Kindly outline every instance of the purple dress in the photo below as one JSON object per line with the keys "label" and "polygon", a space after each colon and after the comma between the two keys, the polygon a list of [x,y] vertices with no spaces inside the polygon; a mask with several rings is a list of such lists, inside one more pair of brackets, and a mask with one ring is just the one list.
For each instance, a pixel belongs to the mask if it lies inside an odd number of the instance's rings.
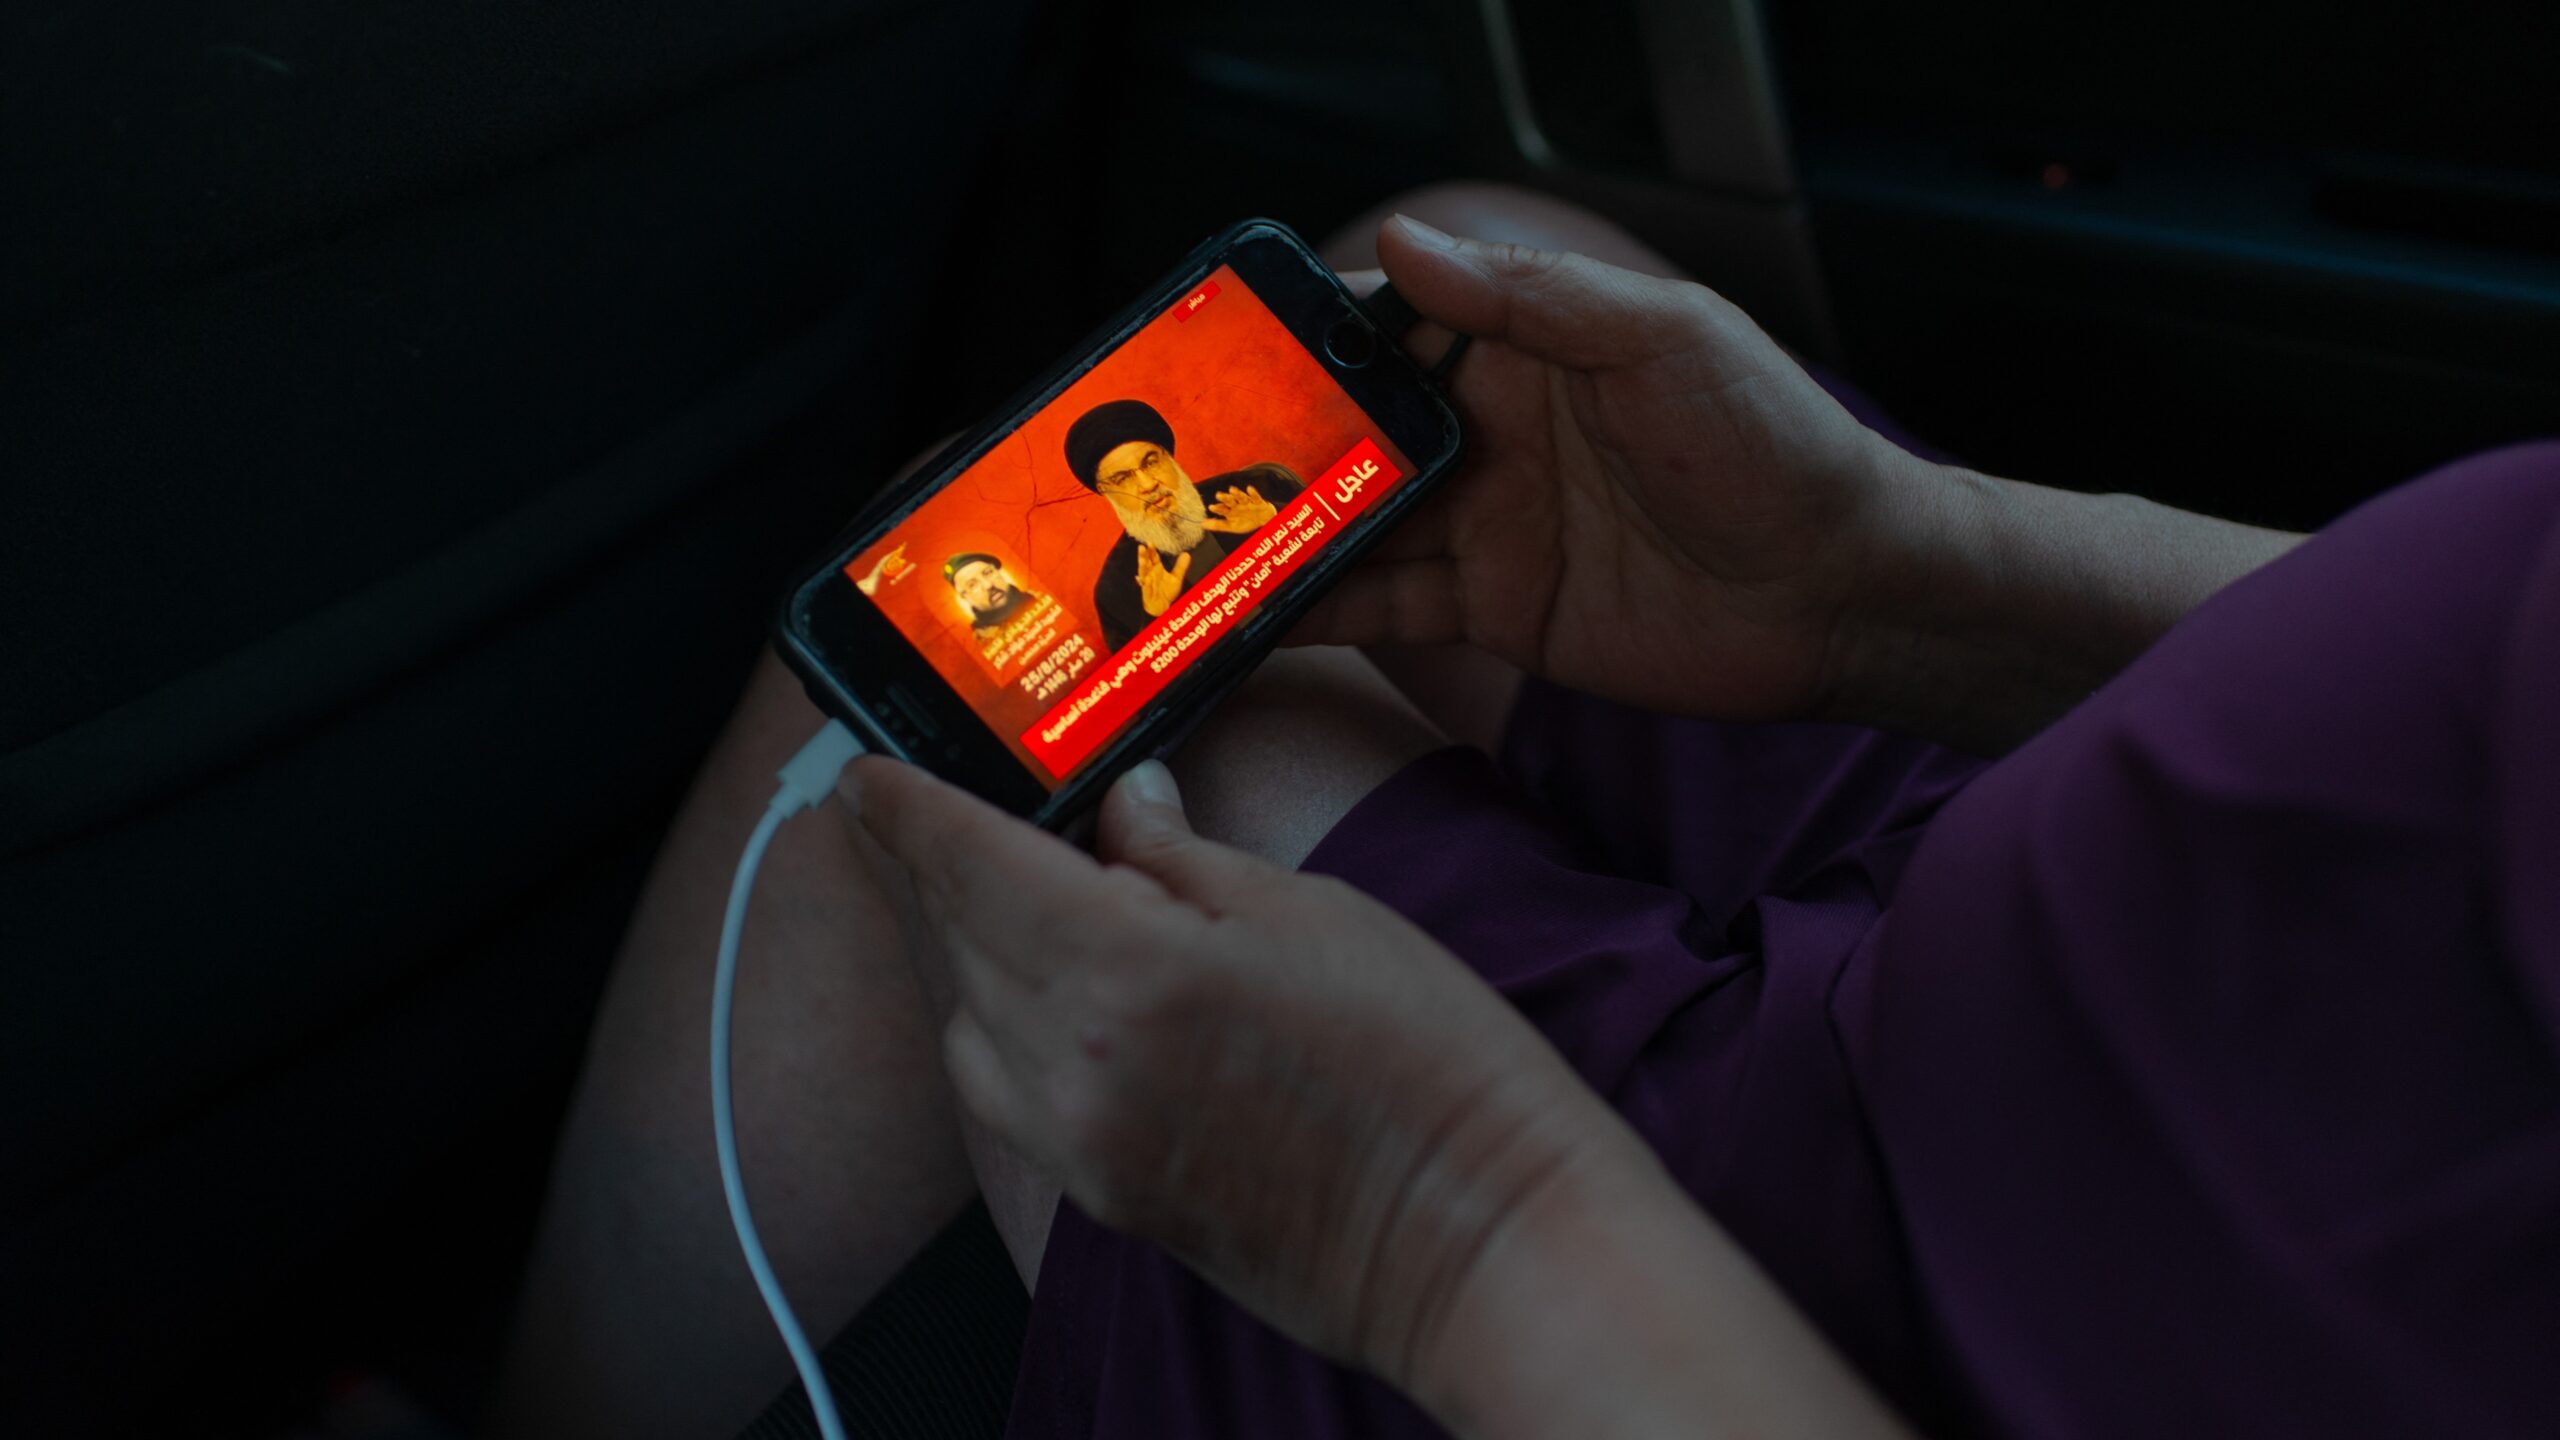
{"label": "purple dress", "polygon": [[[1456,748],[1419,761],[1364,800],[1308,859],[1406,913],[1506,994],[1660,1153],[1674,1175],[1921,1432],[2043,1437],[2560,1435],[2560,444],[2469,459],[2379,499],[2198,610],[2105,689],[1997,764],[1847,727],[1729,727],[1653,716],[1540,687],[1524,696],[1498,761]],[[1013,1408],[1014,1437],[1293,1437],[1437,1433],[1405,1400],[1276,1336],[1152,1247],[1102,1230],[1068,1205],[1051,1232]]]}

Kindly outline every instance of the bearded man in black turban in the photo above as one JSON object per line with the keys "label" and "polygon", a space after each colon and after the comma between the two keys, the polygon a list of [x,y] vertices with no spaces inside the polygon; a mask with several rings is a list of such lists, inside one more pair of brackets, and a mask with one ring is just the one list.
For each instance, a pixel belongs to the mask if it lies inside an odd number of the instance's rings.
{"label": "bearded man in black turban", "polygon": [[1302,490],[1300,479],[1286,466],[1264,462],[1194,483],[1175,458],[1175,435],[1160,413],[1145,402],[1123,398],[1092,407],[1068,429],[1064,446],[1067,461],[1078,482],[1110,502],[1126,534],[1106,558],[1092,592],[1109,651],[1117,651],[1201,577],[1218,567],[1241,537],[1254,533]]}

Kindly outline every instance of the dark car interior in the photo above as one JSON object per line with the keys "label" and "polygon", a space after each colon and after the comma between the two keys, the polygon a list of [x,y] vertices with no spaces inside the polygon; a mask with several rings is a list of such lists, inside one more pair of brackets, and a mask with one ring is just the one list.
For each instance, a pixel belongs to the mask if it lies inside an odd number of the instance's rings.
{"label": "dark car interior", "polygon": [[2000,473],[2304,528],[2462,453],[2560,430],[2560,8],[2519,4],[2052,7],[2001,0],[1299,0],[741,0],[732,4],[98,6],[27,0],[0,68],[0,786],[0,1434],[290,1434],[357,1376],[388,1376],[441,1423],[466,1432],[486,1395],[585,1029],[655,842],[755,655],[783,585],[905,457],[978,417],[1221,225],[1268,214],[1316,238],[1405,188],[1460,175],[1522,182],[1610,214],[1941,447]]}

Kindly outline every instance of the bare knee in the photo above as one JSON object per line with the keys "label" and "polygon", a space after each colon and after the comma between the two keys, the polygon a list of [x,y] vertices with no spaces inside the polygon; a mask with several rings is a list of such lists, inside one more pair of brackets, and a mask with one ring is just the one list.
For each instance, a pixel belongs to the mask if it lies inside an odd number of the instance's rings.
{"label": "bare knee", "polygon": [[1335,647],[1311,647],[1275,653],[1201,728],[1172,762],[1194,825],[1201,833],[1285,865],[1298,864],[1344,814],[1405,764],[1448,743],[1448,737],[1359,652]]}

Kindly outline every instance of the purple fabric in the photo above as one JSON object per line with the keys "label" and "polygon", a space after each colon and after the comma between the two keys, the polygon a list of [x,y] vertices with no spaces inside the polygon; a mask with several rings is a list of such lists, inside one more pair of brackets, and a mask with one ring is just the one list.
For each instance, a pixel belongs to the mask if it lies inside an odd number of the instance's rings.
{"label": "purple fabric", "polygon": [[[1671,1171],[1923,1432],[2030,1436],[2550,1434],[2560,1407],[2560,639],[2560,444],[2467,460],[2379,500],[2202,608],[2106,689],[1997,765],[1845,727],[1726,727],[1650,716],[1544,688],[1525,695],[1500,763],[1457,749],[1422,760],[1363,801],[1309,859],[1411,915],[1516,1003],[1660,1152]],[[1277,1338],[1151,1247],[1105,1232],[1066,1206],[1050,1236],[1011,1426],[1015,1437],[1416,1435],[1434,1432],[1401,1398]]]}

